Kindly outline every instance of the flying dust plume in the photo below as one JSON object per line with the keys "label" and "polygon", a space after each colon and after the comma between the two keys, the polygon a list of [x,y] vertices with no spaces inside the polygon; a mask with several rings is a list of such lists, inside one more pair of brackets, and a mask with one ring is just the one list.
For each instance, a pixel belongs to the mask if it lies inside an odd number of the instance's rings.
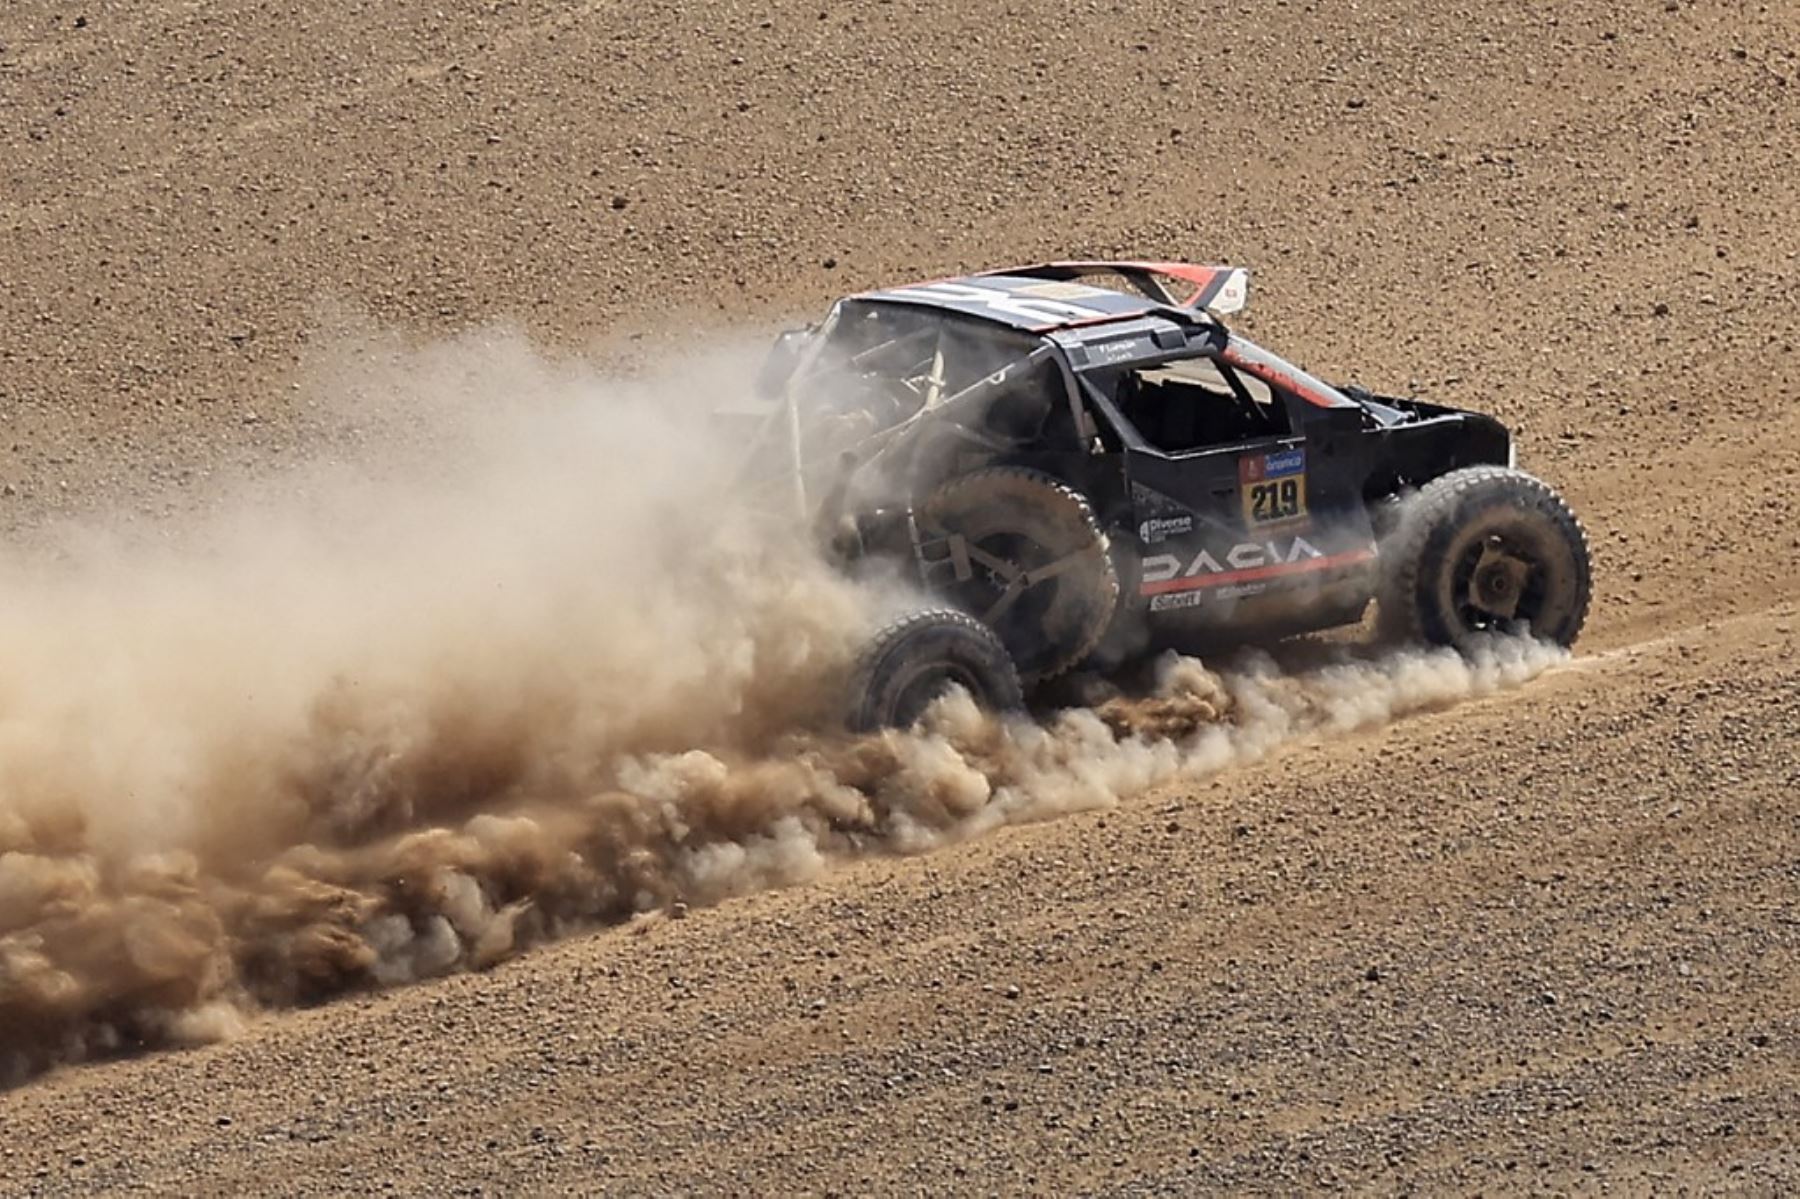
{"label": "flying dust plume", "polygon": [[795,883],[859,854],[920,852],[1007,824],[1107,805],[1161,782],[1218,771],[1296,737],[1351,729],[1524,681],[1556,660],[1552,650],[1506,642],[1468,660],[1450,653],[1351,657],[1291,675],[1256,657],[1222,675],[1189,658],[1166,657],[1147,692],[1032,720],[996,720],[953,695],[916,732],[853,738],[831,729],[838,692],[857,642],[904,598],[861,591],[820,562],[801,533],[758,516],[735,482],[742,441],[703,416],[750,372],[736,355],[625,384],[541,355],[515,336],[490,332],[426,349],[362,340],[310,376],[328,415],[320,460],[232,493],[229,504],[141,535],[91,524],[0,564],[0,1085],[55,1063],[142,1045],[198,1043],[230,1035],[247,1012],[492,964],[532,943],[658,909]]}

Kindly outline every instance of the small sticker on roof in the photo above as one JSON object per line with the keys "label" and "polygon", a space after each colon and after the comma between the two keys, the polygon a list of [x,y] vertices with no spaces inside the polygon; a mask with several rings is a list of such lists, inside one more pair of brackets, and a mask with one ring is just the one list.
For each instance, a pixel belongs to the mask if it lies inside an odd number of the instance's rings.
{"label": "small sticker on roof", "polygon": [[1133,337],[1108,342],[1090,343],[1084,347],[1087,361],[1093,364],[1104,364],[1123,361],[1155,353],[1154,343],[1146,338]]}

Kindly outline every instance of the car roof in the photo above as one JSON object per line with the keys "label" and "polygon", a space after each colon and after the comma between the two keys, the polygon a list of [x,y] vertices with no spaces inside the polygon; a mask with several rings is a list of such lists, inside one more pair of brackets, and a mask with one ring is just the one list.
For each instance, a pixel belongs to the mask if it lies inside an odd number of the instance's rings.
{"label": "car roof", "polygon": [[[1048,337],[1063,348],[1075,372],[1115,369],[1197,353],[1195,332],[1215,332],[1224,328],[1216,313],[1242,310],[1247,298],[1248,272],[1241,268],[1178,263],[1065,261],[994,271],[859,294],[850,300],[932,308]],[[1336,389],[1242,337],[1231,334],[1225,360],[1267,383],[1277,383],[1318,407],[1349,409],[1359,406]],[[1092,277],[1118,276],[1144,290],[1139,293],[1081,282]]]}
{"label": "car roof", "polygon": [[[906,304],[938,308],[1020,329],[1039,333],[1153,315],[1194,321],[1211,319],[1204,307],[1229,292],[1240,307],[1247,276],[1242,270],[1174,263],[1067,261],[1004,269],[867,292],[854,297],[857,301]],[[1137,292],[1083,282],[1082,277],[1117,276],[1142,290]],[[1169,281],[1188,294],[1176,296]]]}

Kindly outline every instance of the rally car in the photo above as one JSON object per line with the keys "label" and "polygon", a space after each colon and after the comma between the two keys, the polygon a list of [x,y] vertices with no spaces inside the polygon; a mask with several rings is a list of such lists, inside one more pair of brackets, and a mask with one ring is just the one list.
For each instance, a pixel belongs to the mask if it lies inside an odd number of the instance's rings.
{"label": "rally car", "polygon": [[1524,633],[1568,646],[1581,631],[1591,590],[1587,541],[1576,516],[1550,486],[1517,469],[1510,431],[1487,415],[1330,384],[1251,342],[1224,322],[1247,303],[1247,270],[1180,263],[1069,261],[1027,266],[874,291],[839,300],[819,324],[782,335],[766,360],[757,388],[770,409],[761,444],[781,462],[783,487],[848,569],[892,574],[928,600],[872,640],[852,680],[847,722],[860,729],[909,724],[951,683],[993,707],[1015,706],[1035,686],[1078,667],[1106,667],[1160,647],[1261,639],[1361,622],[1373,600],[1383,636],[1464,648],[1497,633]]}

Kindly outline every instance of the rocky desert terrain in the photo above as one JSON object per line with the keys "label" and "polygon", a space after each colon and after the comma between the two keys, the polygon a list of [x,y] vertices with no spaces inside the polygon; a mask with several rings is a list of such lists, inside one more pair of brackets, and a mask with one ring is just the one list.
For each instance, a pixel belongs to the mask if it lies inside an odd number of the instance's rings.
{"label": "rocky desert terrain", "polygon": [[[0,819],[0,922],[1,1041],[32,1062],[0,1096],[0,1192],[237,1194],[1498,1193],[1794,1194],[1800,1175],[1800,3],[1149,3],[498,2],[383,6],[344,0],[13,0],[0,15],[0,521],[25,599],[0,601]],[[465,945],[467,970],[392,987],[268,985],[285,999],[179,1029],[147,1052],[26,1023],[28,905],[98,896],[91,953],[190,962],[142,921],[203,891],[191,865],[131,883],[132,835],[171,848],[133,788],[194,767],[144,753],[242,697],[165,688],[170,661],[223,680],[268,641],[313,646],[316,572],[231,574],[167,546],[150,575],[73,574],[97,530],[155,546],[255,480],[409,454],[431,441],[406,405],[456,391],[456,453],[485,444],[478,402],[509,387],[566,397],[578,379],[642,378],[878,283],[1061,256],[1187,258],[1255,269],[1247,329],[1317,373],[1496,413],[1520,432],[1521,464],[1558,486],[1585,520],[1595,552],[1596,606],[1574,658],[1499,684],[1460,678],[1429,702],[1385,692],[1352,719],[1301,703],[1266,741],[1199,771],[1132,767],[986,834],[766,870],[676,914],[571,923],[524,953]],[[486,561],[427,538],[396,611],[417,614]],[[539,725],[512,742],[494,700],[457,764],[532,772]],[[293,762],[247,751],[203,764],[222,795],[253,792]],[[265,893],[249,890],[191,962],[212,973]],[[232,584],[279,577],[293,600],[267,628]],[[104,821],[39,835],[50,800]],[[381,571],[359,556],[355,592],[385,614]],[[39,769],[74,753],[93,768],[64,787]],[[393,662],[439,660],[422,631]],[[381,836],[435,827],[422,805]],[[765,737],[756,778],[786,778]],[[89,721],[48,722],[46,694]],[[127,779],[102,799],[75,783]]]}

